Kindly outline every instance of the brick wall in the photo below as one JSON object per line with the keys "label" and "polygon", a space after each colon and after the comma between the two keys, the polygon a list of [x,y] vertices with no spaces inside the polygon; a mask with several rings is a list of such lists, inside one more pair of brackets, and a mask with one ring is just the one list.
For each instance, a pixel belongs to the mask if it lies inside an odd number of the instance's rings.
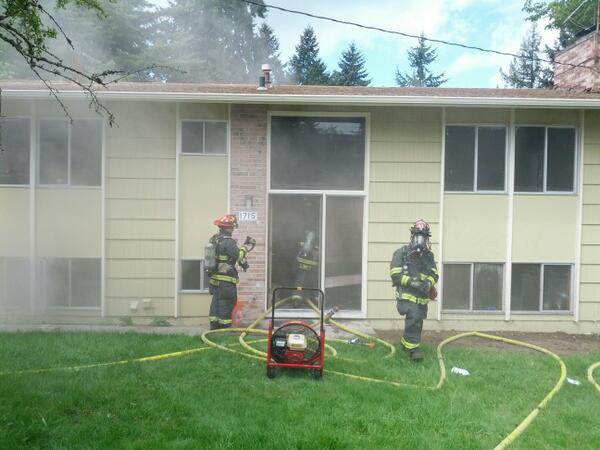
{"label": "brick wall", "polygon": [[[240,273],[240,282],[238,286],[238,298],[250,302],[249,315],[257,315],[259,311],[264,310],[265,288],[266,244],[266,236],[267,168],[267,110],[265,105],[232,105],[231,110],[231,212],[236,214],[241,211],[256,211],[259,219],[255,222],[244,221],[240,222],[238,230],[234,233],[241,243],[247,234],[257,239],[257,246],[248,258],[250,269],[245,273]],[[245,203],[247,196],[253,196],[253,206],[248,208]]]}
{"label": "brick wall", "polygon": [[573,89],[577,90],[590,89],[600,89],[600,75],[595,71],[583,68],[577,68],[564,65],[565,64],[574,64],[592,68],[600,69],[599,58],[600,53],[599,48],[600,43],[597,33],[593,32],[586,36],[557,55],[556,60],[559,64],[555,64],[555,76],[554,78],[555,86],[562,89]]}

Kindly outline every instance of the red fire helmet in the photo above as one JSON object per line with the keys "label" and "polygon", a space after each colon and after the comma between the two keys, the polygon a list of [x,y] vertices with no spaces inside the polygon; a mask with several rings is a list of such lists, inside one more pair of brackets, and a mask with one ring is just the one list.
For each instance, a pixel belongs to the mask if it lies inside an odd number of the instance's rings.
{"label": "red fire helmet", "polygon": [[215,219],[214,224],[215,225],[221,228],[237,228],[238,225],[236,216],[234,215],[228,214]]}

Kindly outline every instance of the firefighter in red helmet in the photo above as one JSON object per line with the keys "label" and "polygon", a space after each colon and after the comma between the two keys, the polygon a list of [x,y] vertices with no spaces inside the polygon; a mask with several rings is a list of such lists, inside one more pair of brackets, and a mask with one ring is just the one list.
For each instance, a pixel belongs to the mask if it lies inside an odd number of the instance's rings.
{"label": "firefighter in red helmet", "polygon": [[227,328],[231,327],[232,319],[232,312],[237,300],[237,284],[239,279],[237,265],[245,271],[249,268],[246,257],[256,244],[254,239],[247,237],[243,245],[239,248],[232,236],[233,229],[238,227],[236,215],[225,215],[215,220],[214,224],[219,227],[219,233],[211,237],[210,241],[214,248],[216,262],[214,270],[210,274],[210,291],[213,295],[209,313],[210,329]]}
{"label": "firefighter in red helmet", "polygon": [[428,307],[427,305],[430,300],[435,300],[437,293],[435,286],[438,280],[438,274],[429,240],[431,236],[430,228],[426,220],[418,219],[410,229],[410,243],[395,251],[390,265],[390,274],[393,285],[396,289],[397,311],[405,317],[404,333],[401,339],[402,346],[410,355],[411,360],[418,361],[423,360],[423,353],[420,348],[421,335],[424,320],[427,316]]}

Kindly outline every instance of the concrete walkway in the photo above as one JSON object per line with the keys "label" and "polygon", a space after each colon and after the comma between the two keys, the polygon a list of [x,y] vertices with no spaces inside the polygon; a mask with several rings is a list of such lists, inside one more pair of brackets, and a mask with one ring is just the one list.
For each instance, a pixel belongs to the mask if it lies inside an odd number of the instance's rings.
{"label": "concrete walkway", "polygon": [[[86,331],[93,332],[126,333],[130,332],[137,333],[160,334],[180,334],[194,336],[202,334],[207,328],[199,326],[162,326],[140,325],[131,326],[111,325],[84,325],[56,324],[0,324],[0,332],[41,331]],[[367,322],[363,321],[339,321],[352,329],[353,329],[369,335],[375,335],[375,332]],[[326,324],[326,336],[342,339],[350,338],[352,335]],[[263,329],[266,329],[267,322],[263,321]]]}

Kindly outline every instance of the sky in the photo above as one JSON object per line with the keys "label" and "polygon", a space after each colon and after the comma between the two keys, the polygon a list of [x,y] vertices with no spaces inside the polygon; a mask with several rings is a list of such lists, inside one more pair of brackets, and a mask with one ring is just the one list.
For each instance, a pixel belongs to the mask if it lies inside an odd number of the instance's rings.
{"label": "sky", "polygon": [[[296,0],[265,0],[266,3],[316,14],[417,35],[423,32],[428,37],[516,53],[531,23],[525,20],[525,15],[521,10],[524,0],[314,0],[300,2]],[[353,39],[366,60],[366,66],[374,86],[393,86],[396,67],[402,72],[409,71],[406,49],[415,45],[417,40],[287,13],[270,9],[266,21],[274,30],[280,42],[282,61],[288,61],[293,54],[303,29],[310,24],[314,29],[320,46],[320,54],[330,70],[335,69],[341,54]],[[448,80],[444,87],[504,87],[498,70],[502,67],[506,72],[512,58],[498,55],[434,44],[439,58],[430,66],[435,75],[443,71]],[[557,33],[543,29],[545,24],[539,23],[538,28],[542,35],[543,43],[553,44]]]}

